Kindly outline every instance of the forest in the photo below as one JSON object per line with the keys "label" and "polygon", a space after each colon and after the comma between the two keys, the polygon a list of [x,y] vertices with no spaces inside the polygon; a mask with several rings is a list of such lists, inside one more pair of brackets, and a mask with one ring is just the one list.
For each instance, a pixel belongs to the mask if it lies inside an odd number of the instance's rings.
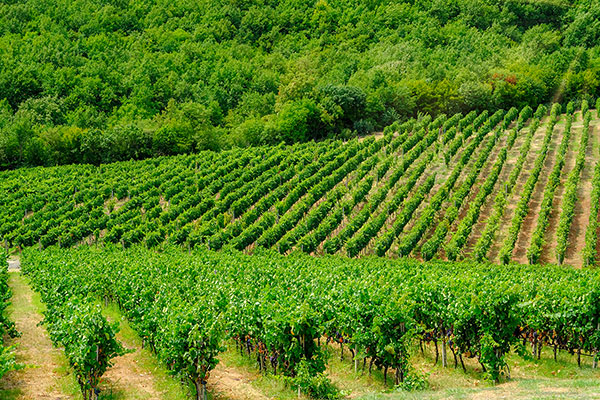
{"label": "forest", "polygon": [[594,0],[556,1],[427,0],[423,1],[357,0],[278,1],[208,0],[112,0],[108,1],[78,0],[0,0],[0,169],[24,166],[109,162],[250,146],[303,142],[327,138],[345,140],[380,130],[391,123],[420,116],[504,110],[541,104],[593,101],[600,93],[600,2]]}

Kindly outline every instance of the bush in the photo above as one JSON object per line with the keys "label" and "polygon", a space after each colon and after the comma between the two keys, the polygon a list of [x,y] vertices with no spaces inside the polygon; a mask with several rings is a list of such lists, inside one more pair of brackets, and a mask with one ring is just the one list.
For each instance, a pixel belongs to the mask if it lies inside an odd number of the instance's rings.
{"label": "bush", "polygon": [[429,388],[429,383],[427,379],[428,375],[422,373],[416,370],[411,369],[407,375],[405,376],[404,381],[399,384],[397,388],[402,391],[420,391],[425,390]]}
{"label": "bush", "polygon": [[372,120],[366,119],[362,119],[357,121],[354,123],[354,129],[358,135],[364,135],[373,132],[375,129],[375,125]]}
{"label": "bush", "polygon": [[314,100],[308,99],[301,99],[303,100],[289,102],[284,105],[278,115],[275,121],[275,126],[278,141],[282,141],[289,144],[299,142],[320,138],[323,134],[323,129],[321,128],[320,113],[319,109]]}
{"label": "bush", "polygon": [[342,397],[339,391],[323,373],[313,373],[310,371],[309,364],[306,360],[302,360],[298,365],[296,377],[286,377],[285,379],[291,387],[299,388],[300,392],[307,394],[311,397],[317,399],[338,399]]}

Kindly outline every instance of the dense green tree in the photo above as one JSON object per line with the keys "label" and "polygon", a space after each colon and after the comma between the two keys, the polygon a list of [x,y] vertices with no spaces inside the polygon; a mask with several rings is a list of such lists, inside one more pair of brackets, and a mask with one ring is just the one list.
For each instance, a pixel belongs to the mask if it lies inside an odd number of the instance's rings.
{"label": "dense green tree", "polygon": [[278,114],[274,122],[274,126],[276,138],[283,142],[290,143],[304,141],[320,137],[322,129],[320,115],[320,111],[315,101],[307,98],[302,100],[286,103]]}
{"label": "dense green tree", "polygon": [[303,141],[380,130],[387,124],[423,113],[433,114],[505,109],[559,100],[592,99],[600,96],[600,6],[596,0],[525,2],[518,0],[428,0],[413,2],[340,0],[296,1],[173,0],[168,2],[125,0],[99,2],[88,0],[26,0],[0,2],[0,168],[79,162],[100,162],[267,143]]}

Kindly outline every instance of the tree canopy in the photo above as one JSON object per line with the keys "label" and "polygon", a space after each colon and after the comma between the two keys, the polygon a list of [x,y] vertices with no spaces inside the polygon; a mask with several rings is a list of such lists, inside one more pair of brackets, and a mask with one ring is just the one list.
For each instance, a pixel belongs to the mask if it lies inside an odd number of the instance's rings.
{"label": "tree canopy", "polygon": [[100,2],[89,0],[0,0],[0,168],[85,162],[96,163],[231,147],[284,142],[288,143],[331,137],[349,137],[378,130],[392,122],[418,115],[504,109],[553,101],[593,99],[600,94],[600,5],[599,1],[435,0],[411,1],[373,0],[278,0],[112,0]]}

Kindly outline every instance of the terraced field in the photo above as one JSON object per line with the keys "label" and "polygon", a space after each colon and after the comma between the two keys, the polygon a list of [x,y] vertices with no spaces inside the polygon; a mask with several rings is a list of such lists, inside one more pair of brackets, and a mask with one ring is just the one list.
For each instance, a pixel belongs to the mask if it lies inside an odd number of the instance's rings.
{"label": "terraced field", "polygon": [[562,113],[558,104],[549,111],[544,107],[503,112],[420,118],[385,128],[384,136],[348,141],[328,141],[287,146],[269,146],[109,164],[99,166],[81,165],[0,171],[0,237],[7,248],[56,245],[69,247],[84,243],[112,242],[128,247],[139,242],[150,248],[170,243],[188,247],[205,246],[212,250],[230,247],[252,253],[257,247],[272,248],[284,254],[297,251],[313,254],[339,254],[355,257],[374,255],[390,257],[412,256],[418,259],[487,260],[497,263],[564,263],[580,267],[593,264],[599,259],[600,123],[596,109]]}

